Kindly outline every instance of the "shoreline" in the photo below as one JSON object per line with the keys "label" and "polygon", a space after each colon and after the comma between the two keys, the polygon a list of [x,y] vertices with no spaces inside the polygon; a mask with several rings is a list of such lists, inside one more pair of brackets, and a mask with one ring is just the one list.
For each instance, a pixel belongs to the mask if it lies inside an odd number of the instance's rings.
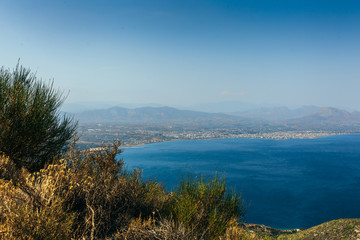
{"label": "shoreline", "polygon": [[230,136],[217,137],[201,138],[179,138],[160,140],[151,141],[142,143],[134,144],[124,144],[120,147],[130,148],[135,147],[139,147],[151,144],[159,143],[164,142],[181,141],[196,140],[201,140],[201,141],[205,140],[228,139],[253,139],[276,140],[300,139],[315,139],[323,137],[333,136],[340,135],[349,135],[358,134],[360,133],[348,132],[338,132],[316,131],[279,131],[281,132],[265,133],[243,134],[233,134]]}

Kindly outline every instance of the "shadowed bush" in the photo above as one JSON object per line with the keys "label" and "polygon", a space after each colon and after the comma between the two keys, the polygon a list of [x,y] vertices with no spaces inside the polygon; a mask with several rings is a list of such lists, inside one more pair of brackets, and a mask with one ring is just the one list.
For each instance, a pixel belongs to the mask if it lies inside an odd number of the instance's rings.
{"label": "shadowed bush", "polygon": [[52,84],[46,84],[38,79],[29,70],[18,65],[13,71],[8,70],[0,67],[0,150],[12,159],[18,168],[25,167],[32,172],[38,171],[47,163],[52,161],[53,157],[65,152],[68,140],[72,138],[77,125],[70,117],[60,117],[59,108],[63,101],[62,94],[54,89]]}
{"label": "shadowed bush", "polygon": [[67,207],[72,211],[78,213],[75,222],[75,235],[78,237],[86,236],[92,238],[110,236],[120,228],[128,225],[132,218],[136,218],[141,215],[144,219],[162,212],[168,197],[163,187],[158,183],[154,181],[143,181],[139,170],[128,172],[123,169],[123,161],[116,158],[120,152],[119,143],[115,143],[110,147],[103,148],[101,151],[71,151],[65,159],[65,163],[68,178],[67,181],[68,185],[63,186],[64,190],[59,189],[58,193],[65,201]]}

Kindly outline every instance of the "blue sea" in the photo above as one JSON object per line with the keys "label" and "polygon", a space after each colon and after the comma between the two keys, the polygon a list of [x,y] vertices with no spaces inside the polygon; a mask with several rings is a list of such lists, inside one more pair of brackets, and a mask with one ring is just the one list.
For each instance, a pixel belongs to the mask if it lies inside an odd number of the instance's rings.
{"label": "blue sea", "polygon": [[251,223],[263,224],[277,228],[285,229],[296,228],[307,228],[331,220],[341,218],[360,218],[360,135],[339,135],[312,139],[267,140],[261,139],[232,139],[179,141],[165,142],[124,149],[120,156],[130,170],[137,167],[143,170],[143,178],[156,179],[164,184],[168,190],[172,189],[179,181],[184,174],[188,174],[212,176],[217,172],[225,175],[226,181],[230,187],[241,193],[249,208],[243,221]]}

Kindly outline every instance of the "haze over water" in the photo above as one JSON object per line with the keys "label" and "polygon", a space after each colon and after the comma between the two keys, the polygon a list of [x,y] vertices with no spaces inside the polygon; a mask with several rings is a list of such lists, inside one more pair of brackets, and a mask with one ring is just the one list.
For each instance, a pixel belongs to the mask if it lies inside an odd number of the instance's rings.
{"label": "haze over water", "polygon": [[121,155],[129,169],[139,167],[144,170],[143,174],[145,178],[156,178],[165,184],[168,190],[172,189],[178,182],[181,175],[189,173],[197,175],[204,174],[210,176],[217,172],[224,173],[229,186],[235,187],[237,192],[241,192],[249,207],[244,221],[251,223],[265,224],[276,228],[307,228],[333,219],[359,217],[360,211],[358,204],[360,200],[360,147],[360,135],[343,135],[312,139],[271,140],[253,139],[233,139],[167,142],[152,144],[134,148],[126,148]]}

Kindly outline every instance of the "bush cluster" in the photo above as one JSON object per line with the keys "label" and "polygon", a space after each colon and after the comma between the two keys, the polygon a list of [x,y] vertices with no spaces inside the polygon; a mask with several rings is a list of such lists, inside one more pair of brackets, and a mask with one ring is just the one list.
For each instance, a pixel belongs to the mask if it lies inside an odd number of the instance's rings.
{"label": "bush cluster", "polygon": [[[99,151],[80,151],[73,148],[64,158],[46,166],[38,172],[30,173],[25,169],[15,174],[18,170],[14,168],[11,159],[2,155],[0,159],[0,187],[0,230],[7,232],[8,236],[21,239],[103,239],[107,238],[124,239],[217,239],[221,236],[242,217],[244,208],[241,199],[237,194],[228,192],[223,178],[216,177],[210,180],[191,178],[182,181],[174,192],[166,192],[163,186],[155,181],[142,181],[140,170],[126,171],[122,160],[117,158],[120,151],[118,142]],[[17,176],[13,178],[8,176]]]}

